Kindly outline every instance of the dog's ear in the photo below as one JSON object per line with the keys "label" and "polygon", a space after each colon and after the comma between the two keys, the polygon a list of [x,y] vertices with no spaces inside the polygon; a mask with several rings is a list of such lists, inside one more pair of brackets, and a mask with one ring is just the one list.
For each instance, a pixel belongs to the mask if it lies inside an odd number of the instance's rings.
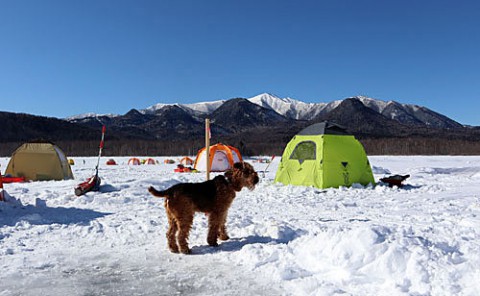
{"label": "dog's ear", "polygon": [[244,167],[243,162],[236,162],[235,164],[234,162],[233,168],[241,170]]}
{"label": "dog's ear", "polygon": [[228,178],[229,179],[233,177],[233,173],[232,169],[227,170],[224,174],[224,176]]}

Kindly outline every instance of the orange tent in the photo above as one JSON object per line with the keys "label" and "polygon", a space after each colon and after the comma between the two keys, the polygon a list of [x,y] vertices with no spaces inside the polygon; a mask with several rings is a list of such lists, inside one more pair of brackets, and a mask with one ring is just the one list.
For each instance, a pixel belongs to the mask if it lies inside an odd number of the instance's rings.
{"label": "orange tent", "polygon": [[152,158],[147,158],[146,160],[145,158],[144,164],[156,164],[156,161]]}
{"label": "orange tent", "polygon": [[128,165],[140,165],[141,163],[141,161],[137,158],[130,158],[128,162]]}
{"label": "orange tent", "polygon": [[[243,161],[241,155],[237,148],[219,143],[209,147],[209,156],[210,170],[213,172],[220,172],[225,171],[232,167],[235,162]],[[198,151],[194,166],[194,169],[201,171],[206,171],[206,152],[204,147]]]}
{"label": "orange tent", "polygon": [[188,157],[185,157],[181,159],[180,162],[181,164],[186,165],[193,165],[194,161],[192,159]]}

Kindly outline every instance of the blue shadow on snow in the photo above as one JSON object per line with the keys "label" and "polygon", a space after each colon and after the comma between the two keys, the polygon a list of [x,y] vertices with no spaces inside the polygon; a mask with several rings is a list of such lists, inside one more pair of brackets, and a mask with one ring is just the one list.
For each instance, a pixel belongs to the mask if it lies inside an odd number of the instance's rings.
{"label": "blue shadow on snow", "polygon": [[110,213],[104,213],[95,211],[88,209],[53,207],[28,205],[17,205],[19,206],[5,207],[0,207],[0,227],[5,226],[14,226],[19,222],[25,221],[32,225],[39,225],[62,224],[66,225],[73,224],[87,225],[90,222],[94,220],[112,214]]}
{"label": "blue shadow on snow", "polygon": [[219,247],[213,247],[206,244],[201,246],[193,246],[191,249],[193,255],[198,255],[211,254],[221,252],[233,252],[241,250],[245,246],[251,244],[271,244],[269,243],[278,244],[285,244],[296,237],[291,237],[291,240],[279,239],[275,239],[270,237],[260,236],[248,236],[243,238],[232,238],[227,241],[219,241]]}

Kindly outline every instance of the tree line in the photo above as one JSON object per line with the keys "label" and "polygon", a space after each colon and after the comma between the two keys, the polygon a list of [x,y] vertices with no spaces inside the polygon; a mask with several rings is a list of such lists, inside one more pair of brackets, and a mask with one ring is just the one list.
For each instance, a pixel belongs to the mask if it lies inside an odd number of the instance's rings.
{"label": "tree line", "polygon": [[[456,139],[452,139],[417,137],[409,137],[405,138],[360,138],[359,140],[363,145],[368,155],[480,155],[480,141]],[[116,140],[106,141],[102,152],[104,156],[167,156],[196,155],[199,149],[204,148],[204,139],[192,140],[167,140],[163,141],[137,140],[129,140]],[[219,142],[238,148],[243,155],[281,155],[290,138],[285,137],[279,140],[256,138],[220,138],[211,144]],[[64,151],[67,156],[98,156],[99,141],[59,141],[55,143]],[[0,156],[9,157],[22,143],[18,142],[0,144]]]}

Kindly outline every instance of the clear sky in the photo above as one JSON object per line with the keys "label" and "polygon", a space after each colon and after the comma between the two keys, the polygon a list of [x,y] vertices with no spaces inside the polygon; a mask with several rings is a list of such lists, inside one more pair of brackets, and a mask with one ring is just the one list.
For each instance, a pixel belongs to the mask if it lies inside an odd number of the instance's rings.
{"label": "clear sky", "polygon": [[158,103],[190,103],[242,97],[250,97],[266,92],[307,102],[327,102],[357,95],[425,106],[462,123],[480,126],[480,1],[380,0],[250,1],[163,0],[81,0],[0,0],[0,110],[58,117],[63,117],[90,112],[124,114],[133,108],[142,109]]}

